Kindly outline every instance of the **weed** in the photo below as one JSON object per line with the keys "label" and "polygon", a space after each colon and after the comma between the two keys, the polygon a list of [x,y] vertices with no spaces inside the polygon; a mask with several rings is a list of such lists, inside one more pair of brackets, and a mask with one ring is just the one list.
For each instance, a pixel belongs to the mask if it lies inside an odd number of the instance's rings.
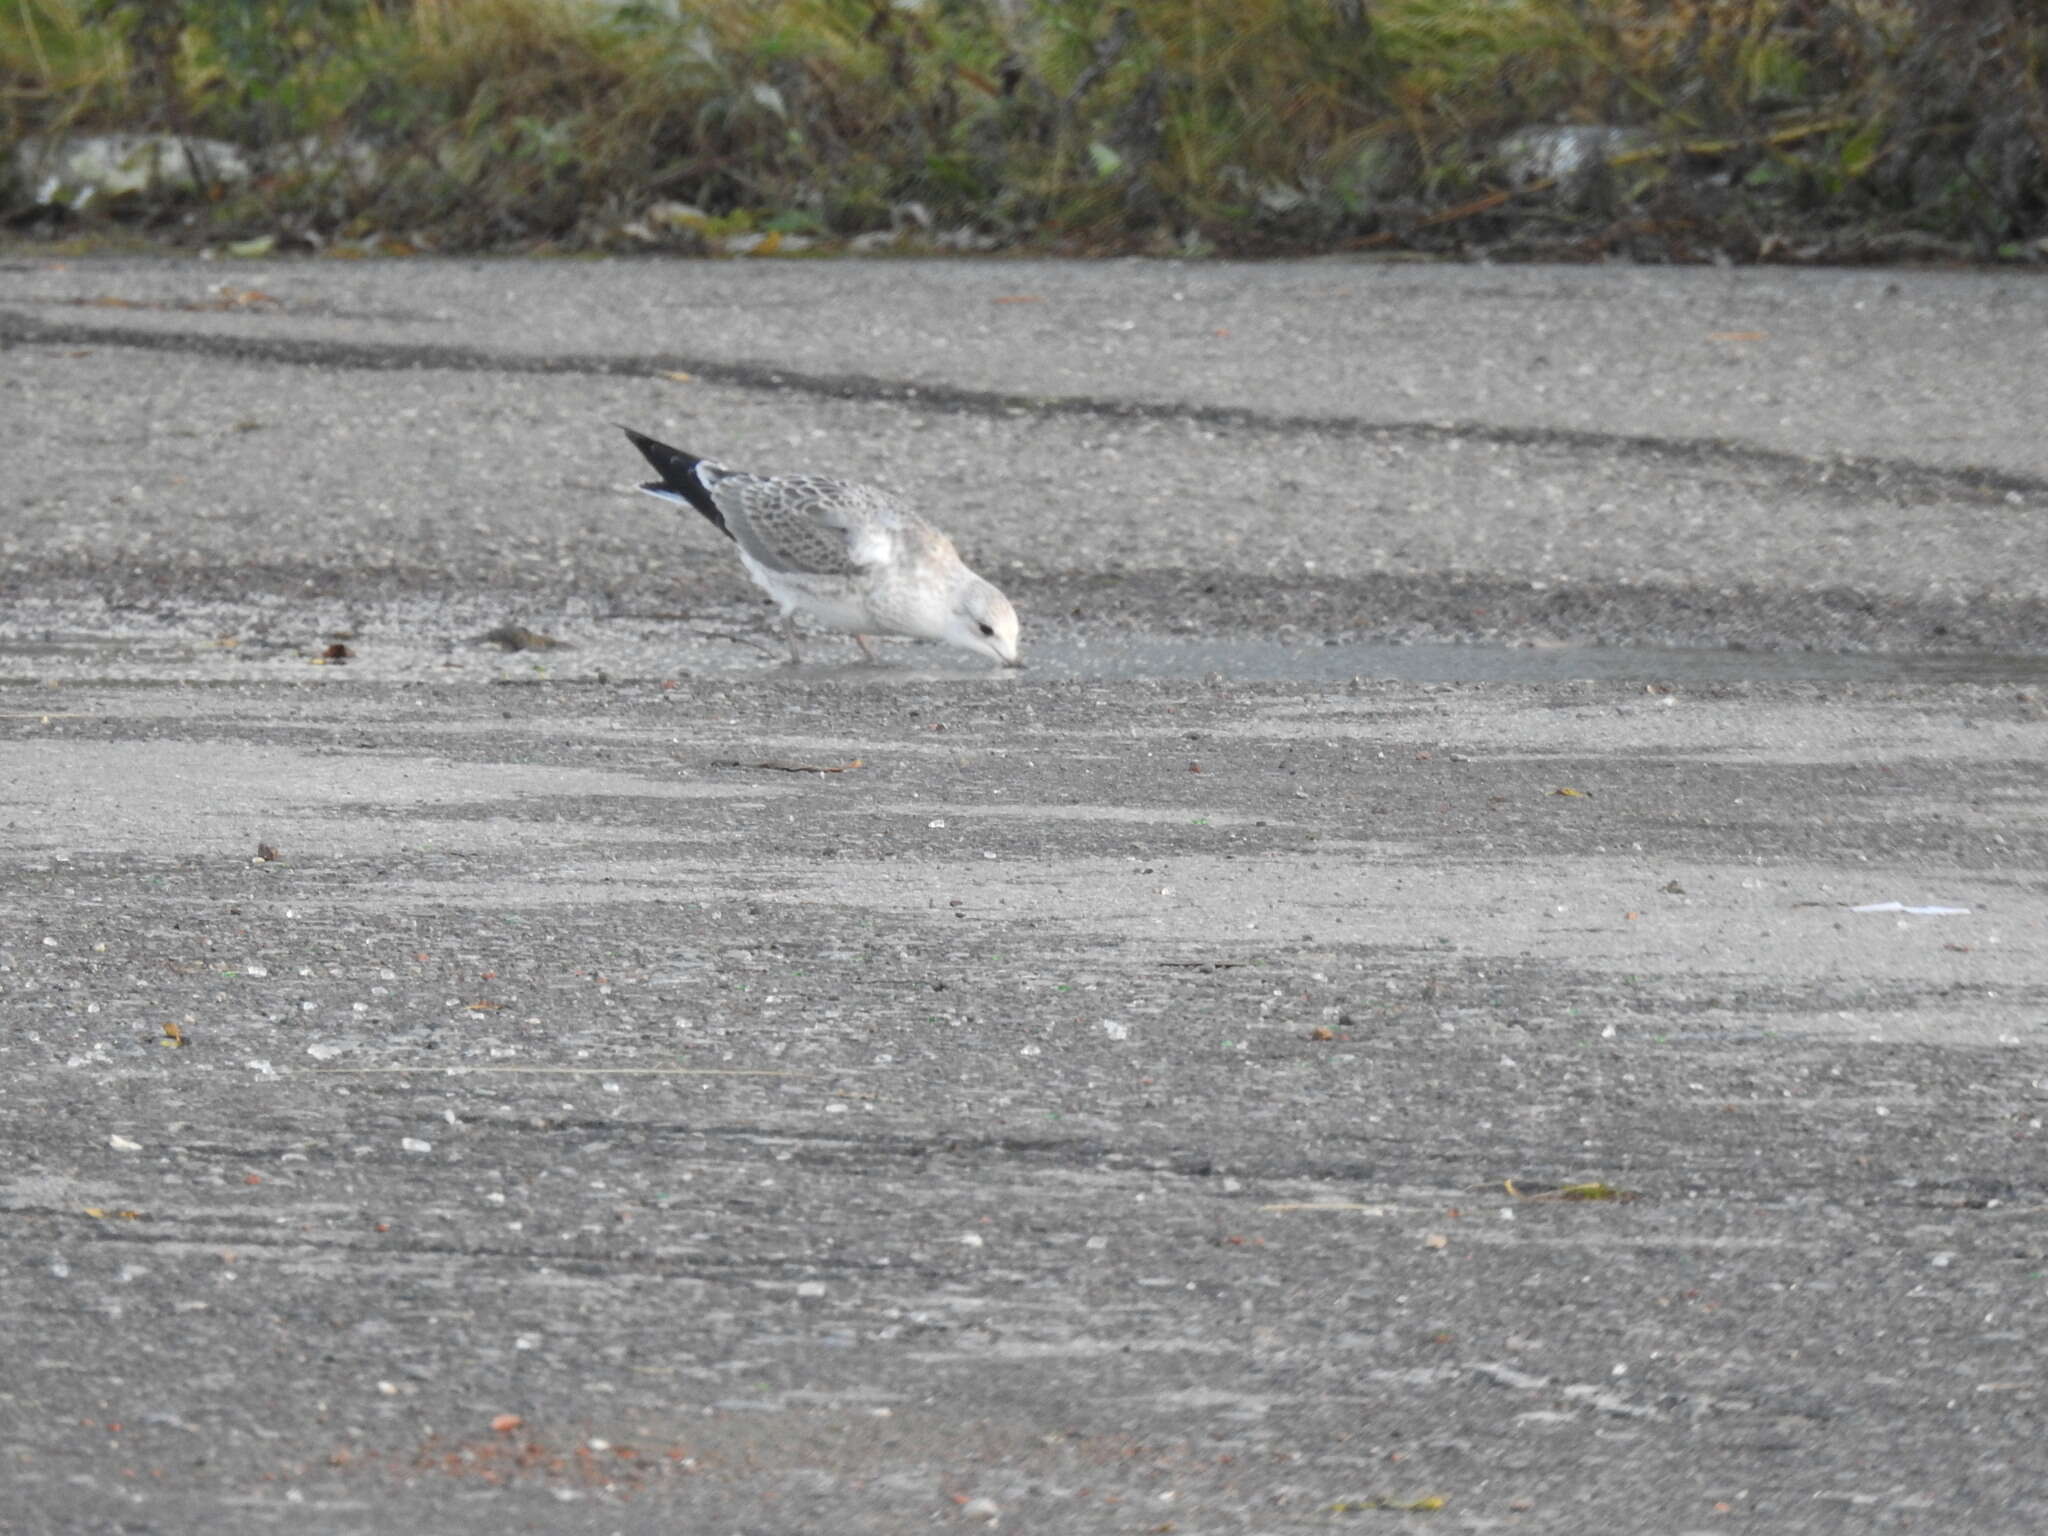
{"label": "weed", "polygon": [[251,171],[167,181],[100,204],[147,222],[175,212],[210,239],[269,232],[312,243],[379,233],[447,247],[713,247],[734,233],[803,238],[945,238],[1089,251],[1402,246],[1568,255],[1849,254],[1910,235],[1964,255],[2031,254],[2048,212],[2048,17],[2026,0],[626,0],[0,0],[0,142],[21,174],[0,180],[0,219],[56,233],[71,216],[39,198],[55,145],[81,131],[143,131],[239,145]]}

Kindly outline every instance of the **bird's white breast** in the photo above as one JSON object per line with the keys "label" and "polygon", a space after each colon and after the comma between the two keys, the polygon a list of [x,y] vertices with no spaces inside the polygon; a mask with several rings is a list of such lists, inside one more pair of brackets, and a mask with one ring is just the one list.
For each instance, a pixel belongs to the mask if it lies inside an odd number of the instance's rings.
{"label": "bird's white breast", "polygon": [[871,632],[876,626],[856,578],[802,574],[768,569],[741,548],[739,555],[751,578],[788,614],[799,616],[821,628],[850,633]]}

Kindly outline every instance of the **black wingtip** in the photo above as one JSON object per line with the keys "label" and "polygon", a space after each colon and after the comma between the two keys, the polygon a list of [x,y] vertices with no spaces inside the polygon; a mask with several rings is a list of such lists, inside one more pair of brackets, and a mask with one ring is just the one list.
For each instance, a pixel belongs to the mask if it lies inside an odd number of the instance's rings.
{"label": "black wingtip", "polygon": [[628,427],[615,423],[661,477],[660,487],[680,497],[729,537],[734,537],[722,513],[694,472],[701,460]]}
{"label": "black wingtip", "polygon": [[662,474],[665,480],[674,480],[688,474],[701,460],[628,427],[617,424],[646,460]]}

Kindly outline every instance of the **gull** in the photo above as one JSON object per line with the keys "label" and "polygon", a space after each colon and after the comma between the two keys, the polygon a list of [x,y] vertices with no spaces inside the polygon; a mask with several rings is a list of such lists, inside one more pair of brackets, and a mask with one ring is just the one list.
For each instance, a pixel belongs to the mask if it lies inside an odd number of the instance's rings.
{"label": "gull", "polygon": [[867,635],[887,633],[945,642],[993,659],[1006,667],[1018,667],[1018,619],[1007,597],[963,563],[950,539],[884,491],[869,486],[809,476],[760,476],[734,471],[621,426],[627,437],[662,477],[637,488],[672,505],[692,507],[735,542],[741,562],[754,581],[780,606],[792,664],[802,662],[794,626],[798,616],[823,629],[851,634],[868,660],[876,659]]}

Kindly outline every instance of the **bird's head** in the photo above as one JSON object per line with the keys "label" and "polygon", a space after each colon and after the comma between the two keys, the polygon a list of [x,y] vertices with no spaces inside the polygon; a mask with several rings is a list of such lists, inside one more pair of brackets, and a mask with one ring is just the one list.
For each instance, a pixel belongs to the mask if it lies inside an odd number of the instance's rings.
{"label": "bird's head", "polygon": [[1021,667],[1018,657],[1019,625],[1016,613],[1007,598],[995,586],[977,577],[965,584],[947,615],[943,639],[952,644],[990,657],[1006,667]]}

